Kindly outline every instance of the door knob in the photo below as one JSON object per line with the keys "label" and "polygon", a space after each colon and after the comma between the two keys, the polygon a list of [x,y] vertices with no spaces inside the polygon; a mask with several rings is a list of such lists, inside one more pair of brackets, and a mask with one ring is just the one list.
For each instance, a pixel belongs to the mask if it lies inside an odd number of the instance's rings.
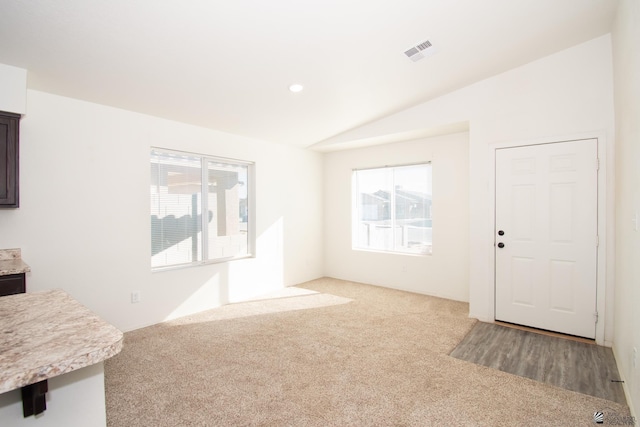
{"label": "door knob", "polygon": [[499,242],[497,246],[500,248],[503,248],[505,246],[504,243],[500,242]]}
{"label": "door knob", "polygon": [[498,233],[498,235],[503,236],[505,234],[503,230],[499,230]]}

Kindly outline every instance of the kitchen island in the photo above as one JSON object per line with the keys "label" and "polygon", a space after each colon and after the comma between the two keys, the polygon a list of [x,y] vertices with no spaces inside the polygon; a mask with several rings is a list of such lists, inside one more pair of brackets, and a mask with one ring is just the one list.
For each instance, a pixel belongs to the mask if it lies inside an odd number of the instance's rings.
{"label": "kitchen island", "polygon": [[49,290],[40,292],[17,294],[0,298],[0,425],[26,425],[34,420],[34,416],[26,416],[26,408],[31,402],[24,403],[24,389],[36,383],[33,399],[44,399],[46,394],[47,410],[37,415],[39,425],[106,425],[103,361],[117,354],[123,347],[123,333],[106,322],[61,290]]}

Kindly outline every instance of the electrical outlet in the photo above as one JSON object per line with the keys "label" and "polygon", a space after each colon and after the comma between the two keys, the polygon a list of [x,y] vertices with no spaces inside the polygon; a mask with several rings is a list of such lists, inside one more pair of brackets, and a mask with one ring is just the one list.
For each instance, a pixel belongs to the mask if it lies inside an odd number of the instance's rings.
{"label": "electrical outlet", "polygon": [[132,291],[131,294],[131,303],[139,303],[141,300],[141,292],[139,291]]}

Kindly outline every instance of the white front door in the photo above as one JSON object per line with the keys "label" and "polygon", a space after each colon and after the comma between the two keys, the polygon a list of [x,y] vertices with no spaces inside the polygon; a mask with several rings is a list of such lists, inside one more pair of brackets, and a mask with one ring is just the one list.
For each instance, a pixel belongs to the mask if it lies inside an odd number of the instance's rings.
{"label": "white front door", "polygon": [[501,149],[496,149],[495,288],[495,319],[502,321],[589,338],[595,338],[596,308],[597,222],[597,139],[584,140]]}

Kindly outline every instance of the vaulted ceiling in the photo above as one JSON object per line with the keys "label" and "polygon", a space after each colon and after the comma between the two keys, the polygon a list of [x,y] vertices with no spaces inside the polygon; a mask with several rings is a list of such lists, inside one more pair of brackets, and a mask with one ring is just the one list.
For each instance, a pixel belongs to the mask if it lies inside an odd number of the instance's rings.
{"label": "vaulted ceiling", "polygon": [[[0,63],[28,69],[29,88],[153,115],[254,138],[306,147],[350,129],[609,32],[617,4],[616,0],[240,0],[232,1],[210,0],[1,0],[0,5]],[[427,40],[432,43],[432,55],[415,63],[403,52]],[[288,89],[294,82],[305,86],[302,92],[292,93]]]}

